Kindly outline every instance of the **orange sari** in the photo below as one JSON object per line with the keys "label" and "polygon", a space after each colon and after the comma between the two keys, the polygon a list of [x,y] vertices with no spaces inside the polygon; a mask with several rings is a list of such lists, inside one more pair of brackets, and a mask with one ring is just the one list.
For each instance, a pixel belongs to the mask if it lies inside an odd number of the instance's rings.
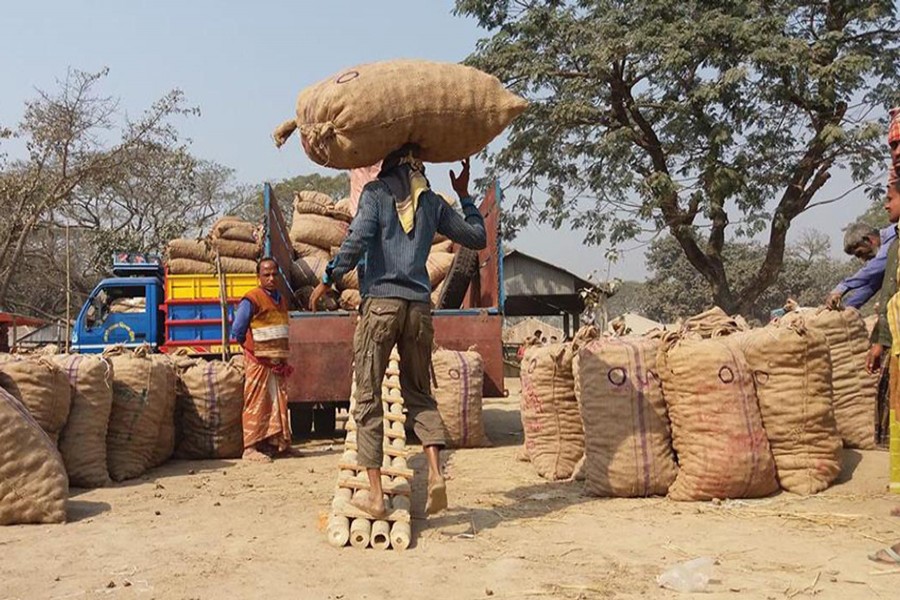
{"label": "orange sari", "polygon": [[244,353],[245,370],[244,403],[242,416],[243,444],[245,449],[265,443],[280,453],[291,446],[291,434],[288,407],[287,385],[284,376],[275,373],[271,364],[263,363],[249,353]]}

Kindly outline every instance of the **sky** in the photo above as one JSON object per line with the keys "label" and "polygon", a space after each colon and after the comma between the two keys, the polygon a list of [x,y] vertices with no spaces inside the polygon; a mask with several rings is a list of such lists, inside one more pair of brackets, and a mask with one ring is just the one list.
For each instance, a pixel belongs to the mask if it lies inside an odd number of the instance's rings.
{"label": "sky", "polygon": [[[134,115],[175,87],[183,90],[189,104],[200,108],[201,115],[176,122],[181,132],[191,139],[194,155],[234,168],[236,179],[246,184],[273,181],[314,172],[329,173],[305,157],[295,136],[279,151],[271,141],[271,132],[279,123],[293,116],[296,94],[303,88],[355,64],[398,58],[416,58],[452,62],[462,61],[486,33],[472,20],[452,15],[453,0],[397,0],[374,2],[343,0],[258,1],[251,2],[199,0],[57,1],[7,2],[0,13],[0,125],[12,126],[21,118],[24,101],[34,97],[36,89],[52,90],[70,67],[86,71],[111,70],[100,91],[121,99],[122,108]],[[531,226],[511,244],[522,251],[561,266],[582,277],[594,271],[624,279],[641,280],[647,275],[641,242],[624,244],[620,261],[611,265],[604,259],[607,247],[584,246],[579,231]],[[797,239],[805,229],[817,229],[829,235],[835,257],[841,251],[841,229],[867,208],[868,200],[859,191],[836,203],[810,211],[796,219],[788,240]],[[429,166],[429,177],[435,190],[451,191],[446,165]],[[848,177],[838,172],[820,199],[836,196],[852,187]],[[473,177],[478,175],[482,165],[473,163]]]}

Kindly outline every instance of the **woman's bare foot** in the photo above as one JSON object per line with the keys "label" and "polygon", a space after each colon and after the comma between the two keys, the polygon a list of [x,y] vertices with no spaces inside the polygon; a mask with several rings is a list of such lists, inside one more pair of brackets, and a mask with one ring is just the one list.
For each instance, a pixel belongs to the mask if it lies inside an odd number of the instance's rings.
{"label": "woman's bare foot", "polygon": [[266,463],[272,463],[272,458],[260,451],[254,447],[249,447],[244,450],[242,457],[242,459],[249,462]]}
{"label": "woman's bare foot", "polygon": [[430,478],[427,491],[426,513],[430,515],[436,514],[446,509],[448,504],[446,488],[446,484],[443,477]]}
{"label": "woman's bare foot", "polygon": [[384,518],[387,514],[383,498],[381,495],[374,497],[366,490],[361,490],[355,494],[350,502],[351,505],[377,519]]}

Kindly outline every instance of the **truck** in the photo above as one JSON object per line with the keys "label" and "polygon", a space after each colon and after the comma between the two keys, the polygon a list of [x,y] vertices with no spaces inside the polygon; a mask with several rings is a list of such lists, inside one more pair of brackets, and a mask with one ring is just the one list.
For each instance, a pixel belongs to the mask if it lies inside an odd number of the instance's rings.
{"label": "truck", "polygon": [[[114,344],[129,347],[148,345],[155,351],[169,353],[178,350],[206,358],[226,357],[242,351],[229,332],[234,310],[243,295],[257,285],[256,274],[170,274],[158,255],[123,253],[113,256],[113,277],[103,279],[92,291],[75,320],[71,341],[73,352],[97,353]],[[336,411],[349,406],[352,379],[353,337],[359,314],[343,311],[311,313],[297,303],[290,276],[293,253],[287,224],[270,184],[263,185],[263,255],[273,257],[278,266],[278,288],[292,301],[289,324],[290,364],[294,369],[287,382],[292,428],[295,434],[332,435],[336,428]],[[502,240],[498,234],[501,191],[498,183],[492,184],[479,207],[485,219],[488,245],[478,253],[473,272],[466,275],[463,286],[467,285],[459,308],[434,310],[435,343],[445,349],[464,351],[474,346],[484,359],[484,396],[504,396],[501,330],[503,301]]]}

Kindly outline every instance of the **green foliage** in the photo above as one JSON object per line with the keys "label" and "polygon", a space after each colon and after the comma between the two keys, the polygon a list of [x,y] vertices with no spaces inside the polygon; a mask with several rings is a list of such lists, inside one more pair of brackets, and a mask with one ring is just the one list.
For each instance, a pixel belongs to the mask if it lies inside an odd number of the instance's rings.
{"label": "green foliage", "polygon": [[[326,194],[336,201],[348,197],[350,193],[350,185],[349,176],[345,171],[335,175],[329,176],[316,173],[298,176],[280,181],[273,184],[273,193],[286,219],[290,220],[293,210],[294,193],[301,191],[316,191]],[[262,215],[263,197],[261,186],[256,193],[256,202],[246,205],[230,207],[229,212],[253,221],[260,219]]]}
{"label": "green foliage", "polygon": [[[504,230],[509,236],[532,221],[587,230],[586,242],[617,244],[644,234],[666,230],[716,302],[731,312],[747,312],[777,280],[784,262],[787,233],[794,218],[809,208],[835,168],[847,169],[856,183],[869,180],[885,158],[884,123],[870,121],[878,108],[895,102],[900,88],[897,8],[891,0],[672,2],[668,0],[581,0],[575,1],[457,0],[456,13],[473,17],[490,33],[466,62],[494,74],[532,104],[509,130],[508,144],[490,157],[490,177],[500,177],[518,191],[504,217]],[[726,239],[765,233],[768,241],[741,278],[730,279]]]}
{"label": "green foliage", "polygon": [[[793,298],[804,306],[816,306],[821,304],[827,294],[839,281],[859,268],[860,264],[854,261],[838,261],[831,258],[829,240],[818,232],[807,232],[799,242],[787,248],[783,269],[774,283],[758,296],[757,301],[741,314],[747,318],[763,323],[768,321],[770,310],[782,307],[788,298]],[[673,236],[665,236],[654,242],[647,253],[647,262],[653,272],[644,285],[643,294],[634,294],[639,304],[629,310],[642,313],[649,318],[666,323],[701,312],[714,304],[700,274],[690,265]],[[727,279],[740,287],[752,278],[756,266],[765,254],[767,248],[756,242],[734,242],[725,244],[724,255],[728,266]]]}

